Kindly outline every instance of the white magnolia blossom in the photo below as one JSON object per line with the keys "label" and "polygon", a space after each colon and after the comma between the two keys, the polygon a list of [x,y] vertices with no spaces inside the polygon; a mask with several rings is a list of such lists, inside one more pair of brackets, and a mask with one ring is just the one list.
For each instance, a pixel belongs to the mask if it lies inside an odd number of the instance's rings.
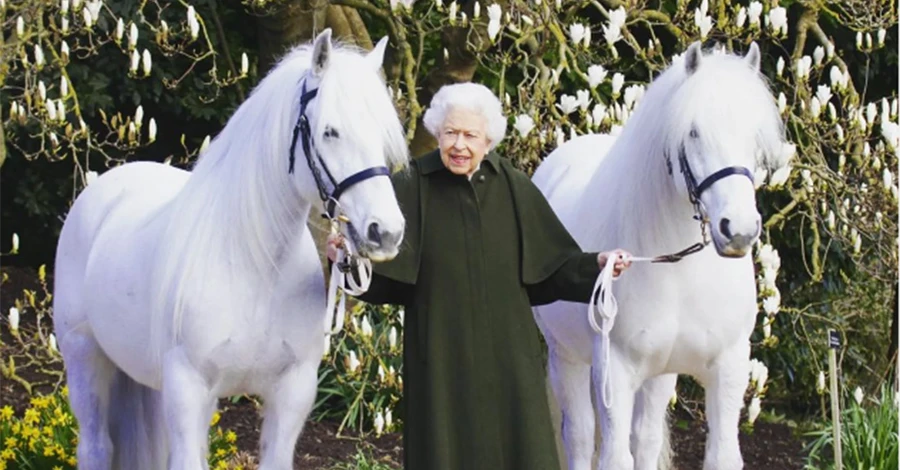
{"label": "white magnolia blossom", "polygon": [[25,26],[23,17],[22,16],[18,16],[16,20],[16,33],[18,38],[23,38],[24,34],[24,26]]}
{"label": "white magnolia blossom", "polygon": [[66,41],[64,39],[61,43],[61,55],[64,60],[67,60],[70,54],[70,50],[68,45]]}
{"label": "white magnolia blossom", "polygon": [[827,226],[830,231],[833,231],[835,227],[835,215],[833,211],[829,210],[826,220]]}
{"label": "white magnolia blossom", "polygon": [[599,126],[602,122],[607,112],[607,107],[602,103],[598,103],[594,105],[591,114],[592,120],[595,126]]}
{"label": "white magnolia blossom", "polygon": [[837,119],[837,111],[833,103],[829,102],[827,104],[828,116],[831,121],[836,121]]}
{"label": "white magnolia blossom", "polygon": [[753,424],[757,418],[761,410],[761,405],[759,396],[754,396],[751,400],[750,404],[748,408],[748,423]]}
{"label": "white magnolia blossom", "polygon": [[352,349],[349,353],[349,357],[347,366],[350,371],[355,372],[359,367],[361,363],[357,356],[356,352]]}
{"label": "white magnolia blossom", "polygon": [[136,49],[132,51],[130,58],[130,67],[129,69],[131,73],[136,73],[140,62],[140,55]]}
{"label": "white magnolia blossom", "polygon": [[54,121],[57,119],[57,111],[55,106],[52,100],[48,100],[44,102],[46,111],[48,116],[49,120]]}
{"label": "white magnolia blossom", "polygon": [[199,151],[200,154],[204,153],[205,151],[208,147],[210,143],[210,136],[208,135],[207,134],[201,144]]}
{"label": "white magnolia blossom", "polygon": [[769,24],[772,31],[779,32],[782,36],[786,36],[788,31],[787,12],[785,8],[780,6],[770,10],[768,16]]}
{"label": "white magnolia blossom", "polygon": [[384,416],[386,428],[390,428],[392,424],[392,411],[389,407],[385,412]]}
{"label": "white magnolia blossom", "polygon": [[627,18],[627,13],[624,7],[621,6],[615,10],[609,12],[609,26],[602,26],[605,40],[611,47],[617,42],[622,39],[621,31]]}
{"label": "white magnolia blossom", "polygon": [[596,65],[596,64],[588,67],[587,71],[588,75],[588,79],[589,85],[592,89],[597,87],[598,85],[604,81],[608,73],[606,69],[601,65]]}
{"label": "white magnolia blossom", "polygon": [[142,105],[139,105],[136,109],[134,117],[134,121],[137,126],[141,126],[142,125],[144,113]]}
{"label": "white magnolia blossom", "polygon": [[812,63],[812,58],[809,56],[804,56],[797,60],[796,67],[796,72],[797,78],[801,79],[805,79],[809,77],[809,73],[811,69]]}
{"label": "white magnolia blossom", "polygon": [[809,108],[810,113],[813,119],[818,119],[821,112],[821,107],[822,107],[821,103],[818,98],[815,96],[811,98]]}
{"label": "white magnolia blossom", "polygon": [[612,78],[612,92],[615,97],[620,93],[621,89],[624,84],[624,76],[620,73],[616,72]]}
{"label": "white magnolia blossom", "polygon": [[[89,1],[85,3],[86,7],[89,11],[92,17],[95,21],[100,18],[100,13],[103,3],[101,0],[97,0],[95,1]],[[77,8],[76,2],[73,2],[73,7]]]}
{"label": "white magnolia blossom", "polygon": [[893,174],[889,168],[884,168],[882,178],[882,182],[885,188],[888,189],[892,187],[894,178],[893,179]]}
{"label": "white magnolia blossom", "polygon": [[645,89],[643,85],[636,84],[630,86],[626,88],[624,94],[623,99],[625,106],[629,109],[634,109],[634,108],[643,96]]}
{"label": "white magnolia blossom", "polygon": [[821,46],[817,46],[814,51],[813,56],[814,64],[817,66],[821,65],[825,55],[825,51],[823,47]]}
{"label": "white magnolia blossom", "polygon": [[783,114],[786,109],[786,97],[784,93],[779,91],[779,95],[777,99],[777,104],[779,112]]}
{"label": "white magnolia blossom", "polygon": [[473,7],[473,20],[476,20],[480,18],[481,12],[481,7],[480,2],[476,1]]}
{"label": "white magnolia blossom", "polygon": [[142,64],[143,72],[144,76],[149,76],[151,72],[152,66],[152,59],[149,50],[145,48],[142,53]]}
{"label": "white magnolia blossom", "polygon": [[577,109],[578,105],[578,99],[574,96],[563,94],[560,98],[559,104],[557,102],[557,107],[566,115],[570,114]]}
{"label": "white magnolia blossom", "polygon": [[61,32],[64,34],[68,33],[69,27],[69,21],[67,17],[63,17],[61,20],[61,24],[60,29],[61,27]]}
{"label": "white magnolia blossom", "polygon": [[792,165],[785,165],[772,173],[769,180],[769,186],[773,188],[777,188],[783,185],[787,180],[789,176],[792,169]]}
{"label": "white magnolia blossom", "polygon": [[50,351],[54,353],[58,353],[58,347],[56,337],[54,333],[51,333],[48,340],[49,346]]}
{"label": "white magnolia blossom", "polygon": [[35,57],[34,61],[35,65],[39,68],[43,66],[45,62],[45,58],[40,44],[35,44],[34,49],[34,57]]}
{"label": "white magnolia blossom", "polygon": [[865,35],[865,45],[866,49],[872,49],[872,38],[871,33],[867,32]]}
{"label": "white magnolia blossom", "polygon": [[246,76],[249,70],[249,60],[247,55],[245,51],[241,57],[241,76]]}
{"label": "white magnolia blossom", "polygon": [[136,46],[139,34],[138,29],[136,24],[132,22],[129,29],[129,35],[128,39],[129,41],[128,45],[129,49],[135,48]]}
{"label": "white magnolia blossom", "polygon": [[56,110],[57,118],[61,121],[65,120],[66,112],[65,104],[64,103],[62,99],[58,99],[56,102]]}
{"label": "white magnolia blossom", "polygon": [[368,315],[363,316],[361,323],[361,334],[365,337],[372,337],[373,331],[370,321],[369,323]]}
{"label": "white magnolia blossom", "polygon": [[397,344],[398,334],[396,329],[393,325],[389,332],[388,341],[389,339],[389,346],[392,350],[396,348]]}
{"label": "white magnolia blossom", "polygon": [[586,112],[589,106],[591,101],[590,92],[587,90],[582,89],[576,91],[576,96],[578,107],[581,111]]}
{"label": "white magnolia blossom", "polygon": [[825,380],[825,376],[823,371],[819,371],[818,377],[817,378],[817,382],[816,389],[819,394],[824,393],[825,389],[826,389]]}
{"label": "white magnolia blossom", "polygon": [[[10,307],[9,312],[9,316],[8,318],[11,331],[17,331],[19,327],[20,321],[20,315],[19,310],[15,307]],[[19,247],[14,246],[13,252],[15,253]],[[14,234],[14,240],[18,237]]]}
{"label": "white magnolia blossom", "polygon": [[93,26],[94,20],[90,11],[86,6],[82,11],[82,14],[85,25],[87,28],[91,28]]}
{"label": "white magnolia blossom", "polygon": [[886,36],[886,31],[884,28],[880,28],[877,33],[878,46],[883,48],[885,40]]}
{"label": "white magnolia blossom", "polygon": [[122,39],[124,35],[124,22],[122,18],[119,18],[117,21],[115,36],[116,40],[117,43],[121,42]]}
{"label": "white magnolia blossom", "polygon": [[774,315],[778,313],[780,309],[780,296],[772,296],[764,298],[763,303],[763,308],[765,312],[769,315]]}
{"label": "white magnolia blossom", "polygon": [[745,7],[741,6],[735,19],[735,24],[739,30],[740,29],[743,28],[747,18],[747,13]]}
{"label": "white magnolia blossom", "polygon": [[577,46],[582,43],[585,35],[586,28],[584,24],[580,23],[574,23],[569,26],[569,35],[573,45]]}
{"label": "white magnolia blossom", "polygon": [[57,147],[59,145],[59,141],[57,136],[55,132],[49,132],[49,137],[53,147]]}
{"label": "white magnolia blossom", "polygon": [[866,106],[866,118],[868,125],[873,125],[877,117],[877,107],[875,103],[871,102]]}
{"label": "white magnolia blossom", "polygon": [[760,16],[762,12],[763,8],[762,4],[758,1],[754,0],[749,5],[748,10],[748,14],[750,25],[759,25],[760,20]]}
{"label": "white magnolia blossom", "polygon": [[187,11],[187,20],[192,40],[196,40],[199,34],[199,30],[200,28],[193,5],[189,5]]}
{"label": "white magnolia blossom", "polygon": [[534,121],[529,115],[525,114],[519,114],[515,119],[514,127],[522,138],[526,137],[534,129],[535,125]]}
{"label": "white magnolia blossom", "polygon": [[830,70],[829,74],[832,87],[838,89],[844,89],[848,87],[849,81],[849,73],[845,74],[837,65],[833,65]]}
{"label": "white magnolia blossom", "polygon": [[68,14],[69,8],[69,4],[70,4],[69,0],[61,0],[60,5],[60,15],[64,15]]}
{"label": "white magnolia blossom", "polygon": [[499,4],[494,3],[487,7],[487,11],[489,19],[487,30],[490,40],[494,41],[501,28],[502,9]]}
{"label": "white magnolia blossom", "polygon": [[565,138],[565,134],[560,126],[556,126],[554,130],[554,132],[556,139],[556,144],[557,146],[561,146],[565,143],[566,139]]}
{"label": "white magnolia blossom", "polygon": [[38,93],[41,100],[41,101],[45,101],[46,99],[46,92],[47,94],[45,83],[41,80],[39,80],[38,87]]}
{"label": "white magnolia blossom", "polygon": [[783,57],[779,56],[779,57],[776,63],[776,71],[778,77],[782,76],[785,65],[785,62]]}
{"label": "white magnolia blossom", "polygon": [[384,416],[380,410],[376,413],[373,424],[376,432],[376,436],[380,436],[383,432],[384,428]]}
{"label": "white magnolia blossom", "polygon": [[154,118],[151,118],[148,125],[148,138],[149,142],[153,143],[156,139],[157,131],[157,126]]}
{"label": "white magnolia blossom", "polygon": [[840,124],[836,124],[835,129],[836,137],[839,143],[843,142],[845,138],[845,136],[843,128]]}

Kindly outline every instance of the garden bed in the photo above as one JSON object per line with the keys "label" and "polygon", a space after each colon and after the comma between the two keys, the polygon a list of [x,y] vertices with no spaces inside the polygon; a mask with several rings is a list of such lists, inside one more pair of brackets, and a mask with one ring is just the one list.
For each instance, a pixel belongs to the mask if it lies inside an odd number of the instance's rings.
{"label": "garden bed", "polygon": [[[330,421],[322,422],[311,421],[306,424],[295,453],[295,469],[302,470],[332,469],[335,465],[353,463],[359,454],[365,454],[369,462],[376,460],[392,467],[400,468],[402,460],[402,441],[399,433],[391,433],[376,437],[371,434],[362,436],[346,432],[337,437],[338,424]],[[796,437],[793,428],[783,423],[772,423],[758,420],[752,433],[741,433],[740,440],[746,470],[783,470],[803,468],[802,442]],[[10,334],[7,315],[16,298],[22,298],[23,289],[38,290],[38,297],[43,298],[35,270],[4,266],[1,271],[9,277],[0,287],[0,307],[2,312],[0,354],[4,359],[24,357],[26,351]],[[221,419],[218,425],[237,434],[237,449],[245,455],[257,455],[260,424],[256,401],[243,397],[235,402],[224,398],[220,402]],[[676,457],[676,468],[685,470],[702,469],[706,431],[705,423],[699,419],[693,419],[685,413],[679,413],[674,421],[672,436]],[[57,374],[62,370],[61,362],[53,360],[26,365],[17,359],[17,375],[26,381],[40,385],[34,388],[35,393],[51,392],[58,382]],[[10,404],[19,416],[23,413],[31,398],[23,384],[4,377],[0,383],[0,407]],[[35,316],[30,312],[21,315],[20,329],[27,331],[34,329]],[[49,318],[44,318],[43,327],[50,328]]]}

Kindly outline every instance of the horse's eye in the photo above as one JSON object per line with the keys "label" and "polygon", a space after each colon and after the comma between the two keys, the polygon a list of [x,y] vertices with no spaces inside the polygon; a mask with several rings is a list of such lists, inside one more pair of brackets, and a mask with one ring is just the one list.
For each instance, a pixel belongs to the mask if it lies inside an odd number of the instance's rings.
{"label": "horse's eye", "polygon": [[690,137],[695,139],[698,138],[699,134],[696,128],[692,127],[689,134]]}
{"label": "horse's eye", "polygon": [[326,127],[324,134],[325,139],[336,139],[340,136],[339,135],[338,131],[335,129],[330,127]]}

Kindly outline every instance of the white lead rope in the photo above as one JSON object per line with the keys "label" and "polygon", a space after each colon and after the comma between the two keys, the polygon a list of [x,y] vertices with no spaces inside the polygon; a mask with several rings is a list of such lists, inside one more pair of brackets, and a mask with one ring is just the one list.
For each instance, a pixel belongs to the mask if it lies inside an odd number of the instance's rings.
{"label": "white lead rope", "polygon": [[[612,283],[617,279],[613,277],[615,263],[619,257],[611,255],[596,280],[588,306],[588,321],[593,331],[601,336],[602,348],[600,361],[602,370],[601,384],[603,403],[606,408],[611,408],[612,404],[611,390],[609,382],[609,368],[610,346],[609,333],[614,325],[618,309],[617,302],[611,291]],[[631,257],[630,262],[652,262],[658,258],[642,257]]]}
{"label": "white lead rope", "polygon": [[[372,274],[371,261],[367,258],[356,256],[349,243],[343,243],[348,252],[345,257],[344,249],[338,249],[336,259],[332,264],[329,286],[327,297],[325,331],[326,336],[337,334],[342,328],[345,316],[347,295],[360,295],[366,292],[371,284]],[[346,263],[350,266],[347,272],[342,271],[340,266]],[[355,267],[359,281],[358,285],[352,271]],[[338,287],[343,292],[338,305]]]}

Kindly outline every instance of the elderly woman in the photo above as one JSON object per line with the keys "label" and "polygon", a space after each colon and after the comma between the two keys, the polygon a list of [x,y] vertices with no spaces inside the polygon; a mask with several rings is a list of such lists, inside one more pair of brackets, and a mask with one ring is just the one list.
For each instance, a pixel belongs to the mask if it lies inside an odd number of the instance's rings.
{"label": "elderly woman", "polygon": [[[408,171],[393,175],[393,183],[407,222],[404,243],[396,259],[374,265],[370,290],[359,298],[368,302],[405,305],[403,395],[405,462],[406,470],[545,470],[558,468],[558,460],[546,393],[540,336],[529,307],[561,299],[588,303],[594,282],[609,256],[620,256],[614,267],[616,276],[631,264],[626,252],[584,253],[555,216],[545,199],[525,174],[492,150],[505,136],[506,122],[500,102],[488,88],[470,82],[445,86],[436,94],[424,117],[425,126],[437,138],[440,148],[415,160]],[[334,246],[342,241],[337,237],[329,240],[329,258],[334,259]]]}

